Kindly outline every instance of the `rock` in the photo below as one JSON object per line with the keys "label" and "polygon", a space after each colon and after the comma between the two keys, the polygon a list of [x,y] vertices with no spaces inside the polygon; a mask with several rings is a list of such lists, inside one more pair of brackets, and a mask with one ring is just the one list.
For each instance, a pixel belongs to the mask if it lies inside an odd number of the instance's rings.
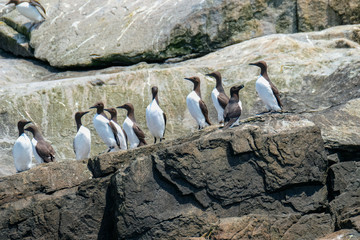
{"label": "rock", "polygon": [[111,235],[111,223],[109,223],[107,212],[105,206],[110,195],[108,191],[109,178],[96,179],[92,179],[85,162],[75,162],[72,164],[58,163],[44,164],[28,171],[4,178],[0,178],[0,239],[7,239],[93,239],[99,237],[99,239],[110,239]]}
{"label": "rock", "polygon": [[330,190],[333,199],[330,203],[330,208],[332,213],[336,220],[336,226],[341,229],[344,228],[349,228],[354,229],[360,232],[360,207],[358,203],[360,202],[360,181],[359,177],[360,171],[360,162],[349,161],[351,162],[342,162],[334,165],[330,167],[329,175],[331,180],[330,185],[331,186]]}
{"label": "rock", "polygon": [[292,215],[275,215],[270,216],[266,215],[249,215],[238,218],[229,218],[221,219],[220,222],[211,233],[212,239],[220,240],[239,239],[295,239],[307,239],[312,240],[317,236],[321,236],[332,231],[330,214],[313,214],[302,217],[299,215],[292,214]]}
{"label": "rock", "polygon": [[[325,146],[331,150],[348,147],[349,151],[339,154],[354,156],[360,143],[359,116],[357,108],[359,93],[358,79],[360,66],[358,48],[334,48],[338,39],[346,39],[356,46],[354,35],[359,29],[358,25],[336,27],[319,32],[284,35],[273,35],[247,41],[228,47],[202,57],[175,64],[150,64],[142,63],[128,67],[113,67],[105,69],[85,71],[67,71],[63,72],[34,61],[27,63],[13,59],[5,75],[0,75],[0,81],[7,83],[0,91],[0,124],[5,127],[0,128],[0,151],[4,157],[0,159],[2,174],[10,174],[15,172],[11,155],[11,149],[17,137],[16,121],[21,118],[27,118],[39,126],[47,139],[53,143],[59,162],[74,159],[72,142],[77,130],[73,116],[78,110],[85,110],[101,99],[109,107],[114,107],[130,101],[134,104],[136,119],[144,131],[147,139],[152,139],[145,123],[145,109],[151,98],[151,86],[158,85],[161,105],[168,117],[166,139],[171,140],[196,130],[196,124],[188,112],[185,100],[186,96],[191,90],[191,86],[182,78],[195,75],[201,77],[203,98],[209,109],[210,118],[214,123],[217,116],[210,97],[210,93],[215,84],[214,80],[203,76],[207,73],[218,70],[223,74],[226,93],[231,86],[240,82],[246,85],[239,95],[244,107],[242,118],[250,117],[266,109],[256,94],[254,83],[259,73],[257,69],[247,64],[260,59],[267,60],[269,67],[269,76],[279,89],[287,112],[301,113],[305,119],[309,119],[321,127]],[[92,114],[87,114],[83,120],[84,125],[91,129],[93,142],[91,156],[95,157],[107,149],[92,127]],[[121,109],[118,113],[118,122],[123,123],[125,114]],[[339,80],[342,85],[341,89],[337,88]],[[16,70],[20,70],[21,75],[14,74]],[[15,88],[12,84],[19,81]],[[263,43],[260,50],[259,42]]]}
{"label": "rock", "polygon": [[360,234],[356,231],[352,229],[345,229],[343,230],[337,231],[333,233],[331,233],[323,237],[316,239],[319,240],[341,240],[356,239],[360,239]]}
{"label": "rock", "polygon": [[[313,1],[296,1],[288,0],[280,2],[268,2],[264,0],[252,1],[212,1],[190,0],[178,2],[148,1],[135,2],[127,1],[120,2],[113,0],[109,1],[105,4],[94,0],[84,3],[75,3],[68,0],[59,2],[51,0],[42,3],[47,11],[47,20],[36,28],[31,28],[29,20],[19,14],[15,11],[4,16],[5,22],[21,33],[31,37],[30,44],[34,49],[34,57],[49,62],[52,66],[61,67],[74,67],[104,65],[123,64],[127,65],[143,61],[152,62],[162,62],[168,59],[191,54],[202,55],[223,47],[259,36],[277,33],[294,33],[299,31],[320,30],[332,26],[343,24],[353,24],[359,22],[358,3],[319,0]],[[8,46],[6,50],[19,54],[16,45]],[[11,35],[4,33],[3,39],[12,40]]]}
{"label": "rock", "polygon": [[[327,190],[323,187],[325,183],[326,159],[319,130],[310,122],[291,117],[279,116],[279,119],[273,116],[266,119],[267,125],[258,120],[255,125],[249,123],[227,131],[211,129],[205,130],[198,139],[183,139],[176,141],[137,149],[132,162],[127,168],[122,167],[120,159],[128,159],[124,153],[111,154],[113,161],[112,169],[106,168],[110,163],[105,159],[90,163],[90,166],[101,165],[90,169],[103,169],[105,175],[114,172],[118,166],[121,170],[116,172],[112,180],[117,196],[115,204],[116,212],[115,216],[116,220],[118,238],[127,239],[135,237],[139,239],[185,237],[199,237],[213,229],[219,217],[238,217],[253,213],[290,214],[304,214],[324,210],[327,203]],[[315,214],[306,220],[301,219],[293,225],[289,237],[298,236],[300,230],[305,224],[319,226],[310,231],[307,239],[332,232],[333,224],[329,214]],[[306,145],[302,139],[308,140]]]}

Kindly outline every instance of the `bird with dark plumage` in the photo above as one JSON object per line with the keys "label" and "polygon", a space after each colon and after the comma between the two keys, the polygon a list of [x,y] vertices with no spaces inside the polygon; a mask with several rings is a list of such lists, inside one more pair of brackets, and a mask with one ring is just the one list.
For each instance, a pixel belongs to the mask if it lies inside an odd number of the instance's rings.
{"label": "bird with dark plumage", "polygon": [[264,61],[260,61],[258,62],[248,64],[251,65],[258,66],[261,70],[260,76],[258,78],[256,82],[256,92],[257,90],[259,96],[265,105],[266,109],[267,107],[268,112],[273,111],[281,111],[283,106],[280,100],[280,95],[278,90],[276,87],[270,80],[267,73],[267,65]]}
{"label": "bird with dark plumage", "polygon": [[15,167],[18,173],[19,172],[20,172],[30,169],[32,165],[32,157],[33,153],[31,141],[30,140],[26,133],[24,131],[24,127],[28,124],[32,122],[30,121],[24,120],[20,120],[17,124],[19,135],[18,139],[16,140],[12,151],[14,160]]}
{"label": "bird with dark plumage", "polygon": [[215,72],[208,74],[205,75],[207,76],[214,77],[216,81],[216,85],[212,91],[211,93],[211,97],[216,110],[218,115],[218,121],[221,125],[224,121],[224,110],[229,101],[229,98],[225,93],[222,83],[222,78],[220,72]]}
{"label": "bird with dark plumage", "polygon": [[106,111],[110,113],[111,117],[109,124],[113,132],[117,142],[118,147],[122,150],[126,150],[127,148],[127,143],[126,134],[121,127],[117,122],[117,112],[115,108],[111,108],[107,109],[103,109]]}
{"label": "bird with dark plumage", "polygon": [[158,94],[158,89],[155,85],[151,90],[152,90],[152,99],[151,103],[147,106],[146,111],[146,120],[148,128],[151,133],[154,137],[154,143],[156,143],[157,139],[158,138],[159,138],[161,142],[164,137],[166,124],[166,115],[160,107],[159,105]]}
{"label": "bird with dark plumage", "polygon": [[126,103],[126,104],[116,107],[127,110],[127,116],[123,124],[123,128],[126,133],[129,143],[129,148],[131,149],[142,146],[147,144],[145,140],[145,135],[144,133],[137,124],[135,118],[133,105],[130,103]]}
{"label": "bird with dark plumage", "polygon": [[197,77],[193,77],[189,78],[185,78],[185,80],[187,80],[191,81],[194,85],[193,91],[189,93],[186,99],[187,106],[192,117],[197,121],[198,127],[200,129],[204,128],[206,124],[211,125],[211,123],[208,116],[208,111],[207,107],[204,102],[201,98],[200,85],[200,79]]}
{"label": "bird with dark plumage", "polygon": [[110,121],[104,111],[104,104],[101,102],[97,102],[94,106],[90,107],[90,109],[94,109],[94,107],[97,111],[93,118],[93,124],[96,131],[103,141],[108,147],[108,152],[112,152],[116,150],[116,148],[118,145],[118,143],[114,134],[109,124]]}
{"label": "bird with dark plumage", "polygon": [[33,135],[33,139],[31,140],[33,148],[33,152],[36,160],[39,164],[44,162],[47,163],[55,161],[55,152],[52,146],[47,142],[45,140],[39,129],[36,126],[32,125],[34,126],[30,126],[25,129],[26,131],[30,131]]}
{"label": "bird with dark plumage", "polygon": [[73,141],[73,148],[76,156],[76,160],[80,160],[82,159],[89,158],[90,154],[91,146],[91,134],[89,129],[82,125],[81,118],[86,114],[90,112],[88,111],[84,111],[86,112],[77,112],[75,115],[75,120],[77,127],[77,132],[75,137]]}
{"label": "bird with dark plumage", "polygon": [[44,20],[45,20],[45,18],[46,12],[44,8],[38,1],[34,0],[11,0],[5,5],[11,4],[15,4],[16,8],[21,14],[34,22],[40,22]]}
{"label": "bird with dark plumage", "polygon": [[242,103],[239,98],[239,92],[244,86],[245,85],[241,85],[237,86],[233,86],[230,90],[230,93],[231,97],[229,101],[229,102],[225,108],[224,113],[224,130],[228,128],[230,128],[236,125],[239,125],[239,120],[241,115],[242,107]]}

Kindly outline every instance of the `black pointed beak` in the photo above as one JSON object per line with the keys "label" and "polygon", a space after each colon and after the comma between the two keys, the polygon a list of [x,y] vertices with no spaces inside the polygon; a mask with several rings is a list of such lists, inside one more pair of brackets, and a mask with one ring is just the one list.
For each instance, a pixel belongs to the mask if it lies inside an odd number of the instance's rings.
{"label": "black pointed beak", "polygon": [[84,111],[82,115],[84,115],[90,112],[91,111],[85,111],[85,113]]}
{"label": "black pointed beak", "polygon": [[255,63],[249,63],[249,65],[252,65],[257,66],[257,64]]}
{"label": "black pointed beak", "polygon": [[186,80],[192,81],[192,79],[190,78],[183,78]]}
{"label": "black pointed beak", "polygon": [[27,121],[25,124],[25,125],[33,122],[31,121]]}
{"label": "black pointed beak", "polygon": [[244,86],[242,83],[239,87],[239,91],[240,90],[245,87]]}
{"label": "black pointed beak", "polygon": [[124,105],[120,105],[122,106],[115,107],[118,108],[124,108]]}
{"label": "black pointed beak", "polygon": [[205,76],[211,76],[211,74],[205,74]]}
{"label": "black pointed beak", "polygon": [[95,106],[93,106],[88,109],[91,109],[98,108]]}

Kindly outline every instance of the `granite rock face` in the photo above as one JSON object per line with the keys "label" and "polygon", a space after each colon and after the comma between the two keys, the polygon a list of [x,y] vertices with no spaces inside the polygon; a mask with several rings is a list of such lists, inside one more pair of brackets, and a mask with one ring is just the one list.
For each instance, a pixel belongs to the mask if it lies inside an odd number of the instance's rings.
{"label": "granite rock face", "polygon": [[[93,0],[82,2],[46,0],[42,2],[47,12],[47,20],[42,24],[32,28],[28,20],[15,11],[3,15],[3,25],[0,29],[1,48],[21,56],[32,56],[47,62],[56,67],[73,67],[137,63],[141,61],[154,62],[161,62],[171,58],[192,54],[201,55],[208,53],[216,49],[256,37],[277,33],[295,33],[301,31],[314,31],[338,25],[359,23],[360,17],[359,11],[360,1],[332,1],[318,0],[312,1],[304,0],[296,1],[292,0],[280,1],[257,0],[253,1],[248,0],[206,1],[197,0],[167,1],[120,1],[110,0],[105,3],[100,1]],[[11,26],[13,30],[8,29],[4,24]],[[35,50],[29,49],[28,44]]]}

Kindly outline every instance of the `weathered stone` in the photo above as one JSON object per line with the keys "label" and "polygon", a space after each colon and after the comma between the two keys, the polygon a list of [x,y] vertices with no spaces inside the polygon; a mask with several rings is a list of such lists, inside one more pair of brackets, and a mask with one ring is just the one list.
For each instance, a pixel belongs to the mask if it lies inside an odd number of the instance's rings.
{"label": "weathered stone", "polygon": [[[277,214],[281,213],[298,214],[325,210],[327,203],[327,190],[323,187],[325,183],[326,159],[319,130],[310,122],[290,116],[264,116],[260,119],[266,119],[266,124],[261,121],[245,124],[239,127],[225,131],[221,130],[209,129],[200,134],[200,138],[183,138],[179,141],[164,143],[158,148],[150,146],[135,150],[140,153],[133,157],[132,163],[127,168],[121,168],[121,162],[114,160],[115,166],[120,167],[112,181],[117,192],[116,209],[118,239],[138,239],[185,237],[198,237],[211,230],[219,217],[237,217],[246,215],[252,212]],[[312,222],[323,218],[325,226],[319,225],[309,236],[321,236],[330,233],[333,225],[328,215],[309,218]],[[91,161],[91,166],[98,171],[104,169],[103,175],[116,170],[108,167],[110,161]],[[282,158],[278,159],[274,154],[272,162],[265,152],[272,153],[266,142],[272,142]],[[124,153],[111,153],[113,159],[127,158]],[[293,233],[297,236],[297,225],[302,226],[306,223],[298,222],[293,227]],[[176,231],[170,226],[164,232],[164,225],[177,226]],[[304,144],[301,139],[306,139],[309,144]],[[308,153],[301,154],[295,150]],[[247,143],[239,147],[239,143]],[[270,176],[273,180],[268,183]],[[286,161],[293,162],[289,165]]]}
{"label": "weathered stone", "polygon": [[343,240],[356,239],[360,239],[360,234],[355,230],[346,229],[338,231],[331,233],[323,237],[316,239],[319,240]]}
{"label": "weathered stone", "polygon": [[[131,64],[143,61],[152,62],[159,62],[167,59],[190,54],[202,55],[216,49],[256,37],[276,33],[294,33],[300,31],[318,30],[337,25],[359,23],[359,1],[332,1],[318,0],[314,1],[302,0],[271,1],[261,0],[252,1],[248,0],[213,1],[189,0],[177,2],[149,1],[134,2],[130,1],[119,2],[114,0],[109,1],[103,6],[98,1],[92,0],[85,3],[78,2],[48,0],[42,3],[47,10],[47,21],[32,29],[28,20],[15,11],[4,16],[6,22],[19,32],[31,36],[30,45],[35,49],[34,53],[35,57],[49,62],[52,66],[65,67],[122,64]],[[6,50],[17,51],[17,46],[8,46]],[[5,34],[3,38],[12,39]]]}

